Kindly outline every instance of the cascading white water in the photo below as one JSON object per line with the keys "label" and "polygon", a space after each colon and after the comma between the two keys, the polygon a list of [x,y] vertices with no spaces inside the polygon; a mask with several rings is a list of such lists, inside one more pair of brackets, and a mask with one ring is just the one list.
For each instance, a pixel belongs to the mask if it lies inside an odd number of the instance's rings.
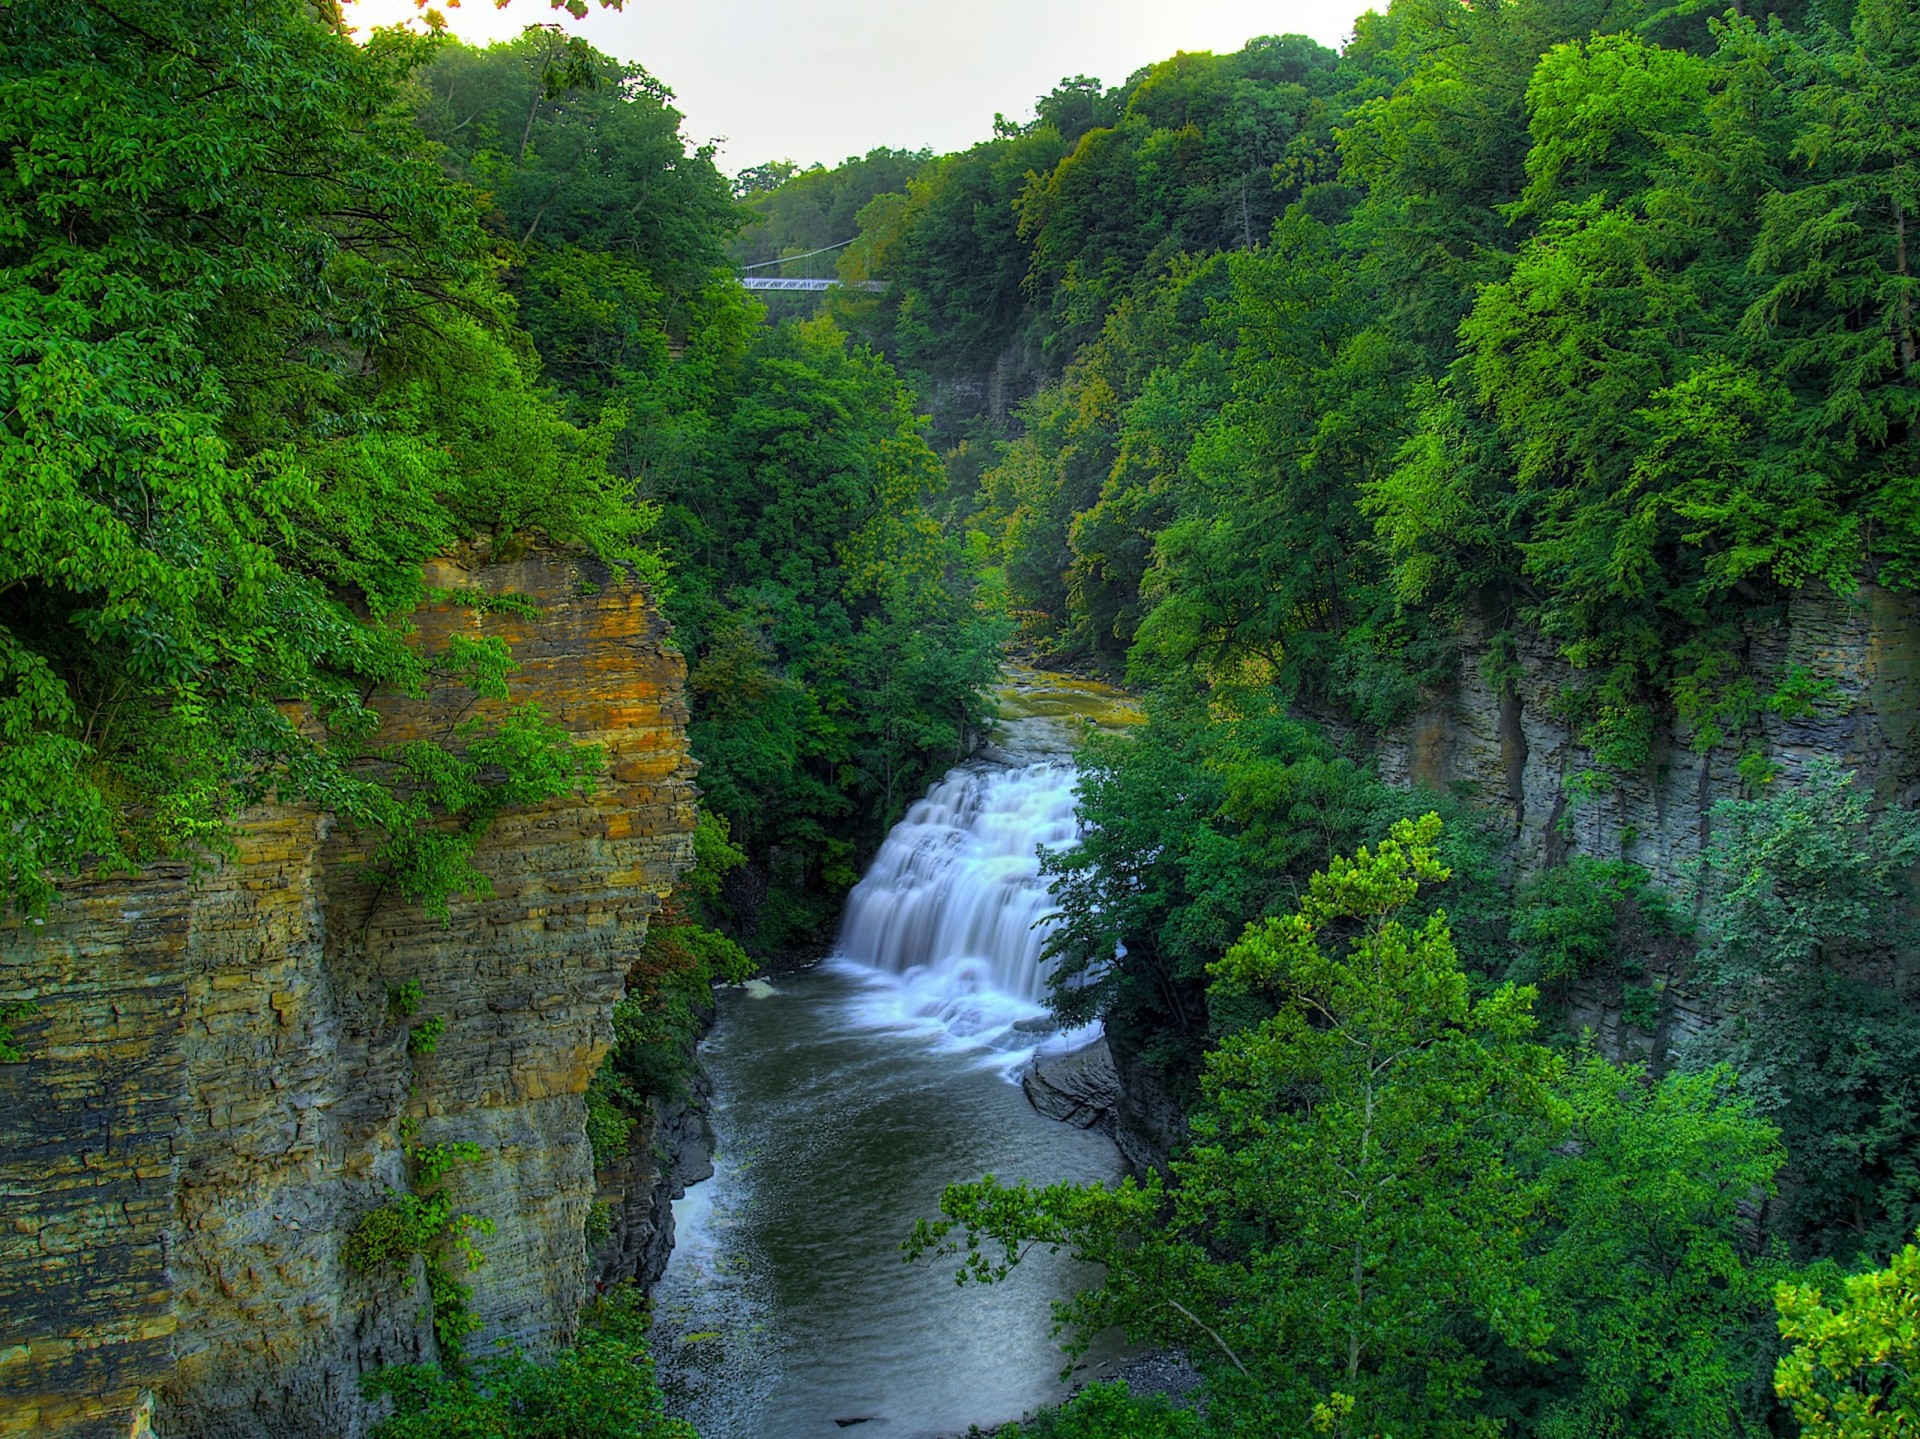
{"label": "cascading white water", "polygon": [[863,1017],[882,1024],[934,1024],[956,1041],[1001,1051],[1031,1048],[1036,1036],[1029,1026],[1043,1014],[1046,979],[1042,956],[1054,909],[1039,869],[1038,850],[1069,846],[1078,838],[1073,806],[1076,772],[1070,764],[1048,761],[1017,768],[966,766],[951,772],[893,828],[867,872],[849,895],[835,965],[877,980],[861,1008]]}

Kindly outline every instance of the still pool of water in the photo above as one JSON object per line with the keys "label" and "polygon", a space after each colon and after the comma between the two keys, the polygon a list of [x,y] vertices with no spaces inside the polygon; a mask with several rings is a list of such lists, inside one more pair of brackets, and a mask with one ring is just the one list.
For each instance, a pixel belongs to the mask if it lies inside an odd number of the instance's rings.
{"label": "still pool of water", "polygon": [[[838,964],[781,981],[769,998],[728,991],[704,1057],[715,1082],[716,1175],[676,1205],[678,1239],[669,1269],[655,1291],[655,1345],[674,1411],[693,1421],[704,1439],[801,1439],[846,1432],[883,1439],[952,1434],[1006,1420],[1064,1395],[1061,1352],[1050,1339],[1050,1303],[1087,1279],[1063,1258],[1034,1254],[1001,1286],[955,1286],[951,1259],[904,1263],[899,1247],[917,1218],[934,1215],[943,1185],[992,1173],[1008,1180],[1111,1180],[1120,1166],[1110,1141],[1039,1117],[1006,1075],[1007,1051],[955,1043],[934,1026],[890,1004],[893,978]],[[1087,1356],[1089,1378],[1117,1356],[1111,1347]]]}

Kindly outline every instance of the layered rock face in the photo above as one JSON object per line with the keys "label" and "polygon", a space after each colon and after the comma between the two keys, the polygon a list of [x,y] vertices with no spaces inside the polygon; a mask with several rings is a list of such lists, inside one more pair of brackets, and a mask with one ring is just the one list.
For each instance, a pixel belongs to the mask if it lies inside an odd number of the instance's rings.
{"label": "layered rock face", "polygon": [[[1574,853],[1637,863],[1675,894],[1692,888],[1690,866],[1709,838],[1713,805],[1742,792],[1731,745],[1698,754],[1681,725],[1657,736],[1654,770],[1582,793],[1581,777],[1591,764],[1556,702],[1578,677],[1550,642],[1523,635],[1502,663],[1490,663],[1491,637],[1486,627],[1469,625],[1461,637],[1463,656],[1455,691],[1386,735],[1379,748],[1381,772],[1389,782],[1451,790],[1508,819],[1514,868],[1529,875]],[[1795,665],[1831,687],[1804,715],[1764,715],[1757,747],[1789,782],[1818,757],[1832,757],[1884,800],[1920,803],[1920,597],[1864,584],[1852,597],[1809,588],[1795,597],[1784,624],[1751,632],[1749,660],[1757,673],[1782,675]],[[1618,987],[1604,980],[1582,981],[1570,997],[1572,1024],[1594,1031],[1604,1052],[1662,1063],[1710,1018],[1677,973],[1666,973],[1657,954],[1648,967],[1665,983],[1654,1027],[1637,1030],[1622,1017]]]}
{"label": "layered rock face", "polygon": [[[357,1437],[368,1425],[358,1379],[371,1367],[434,1355],[420,1266],[362,1275],[342,1260],[353,1223],[405,1182],[402,1120],[424,1146],[470,1140],[486,1157],[455,1169],[448,1188],[461,1208],[494,1221],[472,1283],[476,1354],[505,1337],[536,1351],[568,1337],[591,1286],[584,1227],[595,1191],[582,1092],[611,1040],[610,1012],[650,914],[692,859],[693,767],[685,744],[684,665],[645,595],[583,560],[539,554],[514,563],[443,562],[428,579],[437,588],[521,593],[540,608],[536,621],[442,605],[419,615],[420,644],[435,653],[458,633],[505,636],[519,664],[511,690],[606,755],[596,788],[496,820],[475,857],[494,892],[457,902],[446,926],[368,878],[366,842],[313,811],[268,806],[242,817],[237,853],[205,875],[162,864],[129,878],[75,883],[43,926],[0,928],[0,1000],[37,995],[38,1009],[16,1027],[32,1059],[0,1071],[0,1435],[136,1435]],[[383,739],[438,735],[489,706],[450,686],[423,701],[384,704]],[[408,1053],[408,1025],[438,1014],[446,1027],[432,1053]],[[396,1016],[389,995],[412,980],[421,986],[415,1019]]]}
{"label": "layered rock face", "polygon": [[[1726,746],[1701,755],[1682,726],[1658,735],[1655,770],[1585,791],[1580,779],[1592,762],[1559,709],[1559,696],[1580,678],[1551,642],[1523,633],[1496,663],[1491,626],[1469,622],[1459,637],[1463,656],[1452,692],[1370,743],[1388,783],[1450,791],[1507,820],[1508,860],[1517,876],[1530,876],[1575,854],[1636,862],[1670,893],[1686,896],[1694,887],[1692,864],[1710,837],[1714,805],[1743,792],[1735,754]],[[1763,716],[1758,747],[1789,783],[1823,756],[1854,772],[1883,801],[1920,805],[1920,597],[1865,585],[1852,597],[1811,590],[1796,596],[1783,625],[1752,632],[1749,659],[1757,672],[1780,675],[1796,664],[1830,687],[1807,713]],[[1566,1028],[1591,1032],[1600,1051],[1614,1058],[1647,1062],[1659,1073],[1716,1017],[1689,981],[1685,943],[1667,941],[1639,955],[1656,998],[1650,1018],[1629,1008],[1621,974],[1586,975],[1553,997]],[[1041,1112],[1078,1123],[1088,1112],[1112,1132],[1135,1173],[1158,1167],[1184,1138],[1184,1114],[1155,1071],[1117,1035],[1108,1035],[1118,1095],[1089,1104],[1079,1070],[1034,1075],[1027,1090]],[[1880,978],[1910,989],[1911,971]]]}
{"label": "layered rock face", "polygon": [[[1514,859],[1528,873],[1571,852],[1633,861],[1668,885],[1680,883],[1706,839],[1713,804],[1740,792],[1735,755],[1727,745],[1701,756],[1683,726],[1657,736],[1654,774],[1620,781],[1580,801],[1574,782],[1590,764],[1557,706],[1559,695],[1579,678],[1550,642],[1522,634],[1504,680],[1489,663],[1490,635],[1471,624],[1463,634],[1459,682],[1445,703],[1428,707],[1385,736],[1380,752],[1383,777],[1393,784],[1421,783],[1462,793],[1511,820]],[[1785,626],[1751,635],[1751,660],[1757,673],[1783,674],[1796,664],[1833,688],[1807,715],[1764,715],[1760,748],[1792,780],[1816,757],[1833,757],[1886,797],[1910,801],[1920,786],[1920,597],[1866,585],[1850,598],[1810,589],[1795,597]]]}

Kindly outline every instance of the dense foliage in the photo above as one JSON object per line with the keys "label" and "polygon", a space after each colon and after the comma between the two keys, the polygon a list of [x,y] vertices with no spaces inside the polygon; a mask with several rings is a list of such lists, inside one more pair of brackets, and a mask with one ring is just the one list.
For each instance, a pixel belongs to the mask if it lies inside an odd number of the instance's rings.
{"label": "dense foliage", "polygon": [[[1438,816],[1396,822],[1388,839],[1313,875],[1293,912],[1257,924],[1210,966],[1215,1001],[1258,996],[1269,1016],[1230,1032],[1205,1056],[1190,1145],[1143,1185],[1032,1188],[985,1180],[948,1189],[941,1219],[921,1224],[913,1248],[965,1254],[965,1277],[994,1282],[1036,1243],[1103,1265],[1103,1279],[1061,1310],[1080,1338],[1117,1323],[1135,1338],[1186,1348],[1209,1377],[1208,1434],[1696,1436],[1764,1432],[1764,1406],[1754,1408],[1772,1261],[1754,1258],[1742,1235],[1742,1206],[1771,1189],[1782,1158],[1777,1136],[1723,1068],[1654,1080],[1583,1051],[1566,1057],[1538,1042],[1531,990],[1505,983],[1478,992],[1459,962],[1444,911],[1419,912],[1419,889],[1446,881]],[[1143,1433],[1188,1432],[1145,1418],[1125,1420]]]}
{"label": "dense foliage", "polygon": [[[504,700],[510,660],[498,644],[460,642],[431,664],[405,644],[408,612],[427,599],[420,562],[463,540],[500,545],[531,529],[632,564],[653,514],[605,469],[605,433],[568,422],[539,388],[536,361],[514,334],[470,190],[449,181],[411,119],[408,86],[427,43],[395,32],[362,48],[290,1],[218,7],[11,5],[0,18],[0,141],[9,147],[0,242],[8,364],[0,409],[0,903],[37,912],[61,873],[219,847],[234,809],[270,790],[318,802],[380,836],[381,859],[401,894],[434,905],[478,882],[464,859],[492,811],[556,793],[583,777],[582,758],[531,708],[432,745],[383,746],[368,698],[376,688],[415,694],[437,677]],[[474,761],[448,768],[449,745]]]}
{"label": "dense foliage", "polygon": [[[859,862],[928,779],[954,761],[981,720],[977,692],[992,670],[996,626],[975,607],[972,570],[956,540],[929,518],[946,480],[905,391],[885,363],[821,319],[771,326],[723,270],[729,241],[746,219],[704,150],[686,155],[669,92],[637,66],[614,63],[578,41],[539,29],[486,51],[445,44],[423,74],[422,126],[488,200],[522,322],[570,414],[609,433],[611,466],[660,524],[656,534],[670,569],[662,594],[691,663],[692,738],[710,810],[723,817],[751,864],[713,915],[763,956],[822,938]],[[782,213],[803,231],[810,206],[836,206],[804,175],[780,190]],[[863,162],[882,184],[912,158],[879,153]],[[858,193],[865,170],[853,171],[838,188]]]}
{"label": "dense foliage", "polygon": [[[1207,994],[1209,966],[1240,936],[1250,919],[1286,911],[1333,852],[1351,849],[1401,819],[1450,800],[1387,787],[1372,770],[1342,755],[1313,725],[1288,714],[1267,690],[1215,695],[1204,709],[1167,694],[1150,701],[1148,723],[1133,734],[1093,737],[1082,751],[1079,814],[1087,830],[1081,845],[1042,856],[1064,919],[1048,940],[1056,1007],[1075,1021],[1102,1016],[1116,1045],[1139,1052],[1169,1075],[1182,1075],[1214,1032],[1247,1020],[1250,1001],[1243,995],[1224,1008]],[[1456,878],[1448,899],[1476,969],[1491,973],[1504,953],[1503,896],[1492,866],[1490,839],[1465,815],[1441,842]]]}
{"label": "dense foliage", "polygon": [[635,1292],[623,1289],[601,1301],[585,1315],[578,1342],[541,1364],[513,1350],[477,1361],[471,1373],[452,1376],[430,1366],[388,1366],[372,1373],[362,1386],[367,1398],[392,1401],[392,1414],[372,1430],[377,1439],[696,1439],[690,1424],[666,1416],[647,1344],[647,1311]]}
{"label": "dense foliage", "polygon": [[[1266,680],[1311,705],[1371,724],[1393,719],[1453,674],[1450,642],[1464,619],[1497,636],[1526,628],[1558,644],[1577,675],[1562,702],[1591,750],[1595,786],[1651,763],[1656,729],[1677,720],[1688,742],[1744,750],[1761,715],[1811,702],[1806,675],[1753,662],[1752,637],[1803,587],[1848,593],[1862,577],[1907,587],[1915,580],[1914,283],[1908,260],[1920,26],[1902,0],[1715,18],[1634,4],[1438,7],[1406,1],[1362,18],[1339,56],[1296,37],[1258,39],[1233,56],[1180,55],[1109,89],[1079,77],[1039,100],[1035,121],[929,165],[866,208],[852,257],[890,290],[833,302],[935,396],[1041,353],[1065,370],[1024,406],[970,505],[1033,639],[1157,680]],[[959,476],[981,470],[982,433],[946,417]]]}
{"label": "dense foliage", "polygon": [[[372,834],[385,897],[434,908],[485,885],[468,858],[494,814],[593,781],[593,758],[524,706],[403,747],[382,744],[373,695],[451,682],[508,702],[513,663],[501,645],[460,640],[430,662],[407,644],[425,559],[468,541],[498,551],[537,539],[585,548],[650,580],[680,626],[703,704],[694,736],[718,808],[771,882],[772,903],[746,905],[743,928],[769,948],[816,935],[858,857],[911,795],[962,748],[993,647],[958,546],[924,518],[943,477],[891,372],[825,325],[770,331],[727,273],[727,246],[744,217],[707,151],[688,152],[666,88],[549,27],[484,51],[397,30],[356,45],[320,11],[289,2],[191,9],[8,8],[0,122],[17,161],[5,174],[8,368],[0,493],[0,901],[39,912],[62,873],[219,850],[235,810],[268,793],[320,803]],[[723,700],[765,721],[751,736],[725,720]]]}
{"label": "dense foliage", "polygon": [[[1186,1351],[1207,1375],[1204,1411],[1095,1385],[1021,1435],[1719,1436],[1909,1433],[1920,1177],[1920,1027],[1910,990],[1920,819],[1825,760],[1783,774],[1756,743],[1767,718],[1817,713],[1833,681],[1785,659],[1786,614],[1920,584],[1920,387],[1912,219],[1920,200],[1920,10],[1906,0],[1702,9],[1629,0],[1393,1],[1336,53],[1294,36],[1149,65],[1116,87],[1077,75],[959,154],[877,149],[833,169],[759,165],[728,183],[653,76],[547,26],[486,50],[399,30],[350,41],[333,6],[283,0],[180,6],[19,1],[0,9],[0,590],[0,910],[39,916],[74,873],[221,852],[236,813],[268,795],[323,807],[366,836],[382,899],[439,913],[485,884],[472,853],[496,815],[596,781],[597,758],[514,694],[507,647],[463,638],[423,656],[408,617],[433,601],[526,611],[525,600],[430,594],[422,565],[435,554],[568,546],[648,582],[685,649],[703,796],[695,869],[655,921],[587,1101],[595,1155],[622,1155],[645,1106],[682,1095],[712,985],[823,937],[866,855],[926,782],[972,746],[1008,609],[1023,641],[1151,688],[1148,724],[1084,753],[1080,847],[1045,859],[1065,920],[1050,939],[1057,1009],[1103,1020],[1123,1067],[1185,1112],[1166,1172],[1112,1188],[959,1184],[915,1239],[992,1281],[1037,1242],[1104,1266],[1062,1319]],[[1367,740],[1459,687],[1469,643],[1484,687],[1517,706],[1523,654],[1560,665],[1573,805],[1654,775],[1672,745],[1716,756],[1741,789],[1707,816],[1698,871],[1673,893],[1618,855],[1564,855],[1517,882],[1474,797],[1391,787],[1363,759]],[[427,1283],[445,1365],[380,1374],[386,1435],[672,1435],[626,1302],[550,1363],[458,1356],[485,1217],[457,1207],[445,1179],[475,1145],[418,1146],[406,1131],[407,1181],[342,1236],[353,1269]],[[464,684],[482,715],[403,745],[383,739],[376,697]],[[776,324],[729,270],[772,261],[858,281]],[[1615,1008],[1623,1034],[1678,1036],[1645,1067],[1611,1064],[1561,1024],[1576,1003]],[[404,981],[388,997],[407,1054],[430,1054],[447,1029]],[[18,1062],[28,1005],[0,1006],[0,1062]],[[1668,1025],[1682,983],[1711,1022]]]}

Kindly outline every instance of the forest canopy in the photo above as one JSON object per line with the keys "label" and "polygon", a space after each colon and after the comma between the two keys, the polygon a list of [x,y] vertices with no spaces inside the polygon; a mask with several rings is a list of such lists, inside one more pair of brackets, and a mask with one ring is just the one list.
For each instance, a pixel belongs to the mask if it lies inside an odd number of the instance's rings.
{"label": "forest canopy", "polygon": [[[451,681],[506,697],[512,661],[504,652],[450,654],[431,671],[406,643],[425,560],[456,545],[563,544],[639,575],[679,622],[699,693],[763,683],[782,696],[752,741],[723,726],[695,726],[713,797],[765,866],[776,848],[804,858],[774,886],[773,943],[815,930],[848,868],[927,778],[957,758],[991,661],[994,627],[974,607],[957,541],[930,528],[922,506],[944,479],[892,371],[830,327],[771,330],[731,278],[726,249],[745,218],[708,150],[688,148],[666,87],[549,26],[481,51],[436,34],[379,29],[359,45],[303,3],[238,6],[8,7],[0,78],[5,143],[7,385],[0,447],[0,902],[38,914],[63,874],[218,851],[234,814],[267,794],[318,803],[376,834],[402,894],[436,908],[483,883],[464,859],[488,812],[590,781],[590,763],[538,711],[514,710],[502,735],[456,741],[451,772],[382,745],[371,695]],[[754,551],[769,484],[779,491],[784,569]]]}

